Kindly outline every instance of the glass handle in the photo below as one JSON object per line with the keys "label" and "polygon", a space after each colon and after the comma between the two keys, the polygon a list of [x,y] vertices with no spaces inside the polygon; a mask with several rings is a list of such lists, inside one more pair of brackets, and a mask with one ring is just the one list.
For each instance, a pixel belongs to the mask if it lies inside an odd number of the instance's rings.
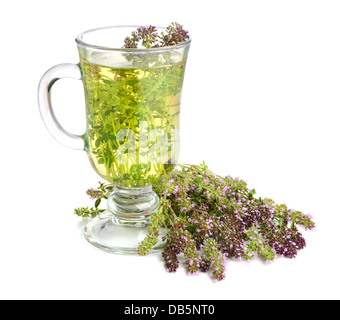
{"label": "glass handle", "polygon": [[38,89],[38,102],[41,116],[44,123],[48,130],[55,139],[62,144],[70,148],[80,150],[84,150],[84,141],[81,135],[72,134],[66,131],[59,123],[54,113],[51,101],[51,88],[56,81],[63,78],[69,78],[79,80],[81,80],[81,72],[79,66],[75,64],[66,63],[57,65],[48,70],[41,78]]}

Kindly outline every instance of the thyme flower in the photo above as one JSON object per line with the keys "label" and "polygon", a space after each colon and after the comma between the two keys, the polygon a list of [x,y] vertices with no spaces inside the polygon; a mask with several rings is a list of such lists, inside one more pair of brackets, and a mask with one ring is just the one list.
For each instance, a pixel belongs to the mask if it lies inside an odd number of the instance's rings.
{"label": "thyme flower", "polygon": [[184,42],[186,40],[189,38],[188,31],[184,30],[182,25],[176,22],[172,22],[170,26],[167,27],[166,32],[168,33],[164,34],[162,31],[161,36],[161,46],[169,46]]}
{"label": "thyme flower", "polygon": [[[212,173],[204,162],[199,165],[178,165],[175,170],[153,186],[154,191],[160,196],[159,210],[151,216],[148,236],[140,244],[137,250],[140,255],[148,255],[161,238],[165,244],[162,254],[167,271],[174,272],[179,268],[179,255],[184,255],[184,264],[189,274],[196,274],[200,271],[209,273],[215,281],[223,280],[226,275],[226,265],[227,259],[248,260],[258,257],[266,262],[272,261],[279,256],[293,258],[306,246],[306,242],[298,228],[313,230],[315,226],[311,216],[289,208],[284,204],[276,204],[273,200],[266,198],[256,198],[254,189],[248,188],[246,182],[238,178],[224,177]],[[79,208],[74,211],[77,215],[86,217],[100,214],[98,205],[102,199],[106,199],[112,190],[112,185],[100,183],[99,189],[88,189],[88,195],[96,199],[95,208]],[[167,232],[165,236],[161,236],[160,228],[166,228]]]}
{"label": "thyme flower", "polygon": [[136,29],[138,30],[132,32],[130,37],[125,37],[123,48],[138,48],[139,45],[146,48],[150,48],[165,47],[182,43],[189,38],[188,31],[184,30],[182,25],[176,22],[172,22],[166,29],[166,33],[162,32],[159,35],[156,27],[151,25],[147,27],[143,26]]}

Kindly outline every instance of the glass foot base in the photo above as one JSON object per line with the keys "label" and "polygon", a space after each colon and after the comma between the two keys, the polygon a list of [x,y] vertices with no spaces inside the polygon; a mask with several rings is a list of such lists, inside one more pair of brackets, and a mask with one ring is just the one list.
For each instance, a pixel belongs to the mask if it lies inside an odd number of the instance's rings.
{"label": "glass foot base", "polygon": [[[140,242],[147,236],[149,224],[147,220],[143,221],[135,221],[119,219],[108,210],[99,216],[91,220],[84,228],[84,235],[87,241],[98,248],[110,252],[120,254],[138,254],[137,249]],[[160,234],[160,242],[153,248],[152,252],[157,252],[163,250],[164,244],[161,239],[164,234]]]}

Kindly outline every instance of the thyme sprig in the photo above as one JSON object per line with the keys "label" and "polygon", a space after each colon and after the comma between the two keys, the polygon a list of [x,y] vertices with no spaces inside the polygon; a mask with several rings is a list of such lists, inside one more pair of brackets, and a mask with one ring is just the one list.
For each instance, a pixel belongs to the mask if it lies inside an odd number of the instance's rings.
{"label": "thyme sprig", "polygon": [[148,27],[143,26],[132,32],[130,37],[126,37],[124,41],[124,48],[137,48],[140,46],[147,48],[165,47],[182,43],[189,38],[188,31],[184,30],[182,25],[176,22],[173,22],[166,28],[165,33],[163,30],[159,35],[156,27],[151,25]]}
{"label": "thyme sprig", "polygon": [[[300,250],[307,245],[298,228],[299,226],[306,230],[313,230],[315,226],[311,216],[292,209],[283,204],[276,204],[273,200],[266,198],[255,198],[255,190],[248,187],[245,181],[228,176],[224,177],[215,174],[203,163],[199,165],[180,165],[164,179],[153,185],[153,189],[160,196],[160,203],[159,210],[151,216],[148,236],[141,243],[138,249],[139,255],[147,255],[157,243],[161,234],[160,229],[165,226],[167,233],[163,239],[166,243],[162,253],[166,268],[170,272],[175,272],[179,266],[179,255],[184,254],[185,264],[189,274],[196,274],[200,271],[209,273],[215,281],[224,279],[226,270],[226,259],[250,260],[257,256],[267,262],[272,261],[279,256],[294,258]],[[94,208],[81,208],[75,209],[75,214],[82,217],[94,216],[100,213],[99,204],[102,199],[106,199],[112,191],[113,185],[100,183],[99,188],[95,189],[88,189],[87,194],[96,201]]]}

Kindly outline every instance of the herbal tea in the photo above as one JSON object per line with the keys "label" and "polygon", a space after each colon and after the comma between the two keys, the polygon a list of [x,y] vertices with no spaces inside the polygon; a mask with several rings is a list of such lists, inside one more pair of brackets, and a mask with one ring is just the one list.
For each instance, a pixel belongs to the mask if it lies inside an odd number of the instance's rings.
{"label": "herbal tea", "polygon": [[172,170],[177,161],[179,145],[178,136],[181,93],[184,66],[182,62],[163,66],[140,68],[116,68],[92,64],[83,60],[81,64],[84,80],[85,96],[87,111],[87,133],[85,137],[86,149],[91,163],[95,170],[107,181],[124,187],[143,187],[153,183]]}
{"label": "herbal tea", "polygon": [[[153,216],[158,219],[157,213],[161,213],[160,198],[152,189],[155,182],[163,181],[177,163],[179,144],[179,129],[180,107],[184,72],[191,40],[187,32],[180,24],[173,22],[168,27],[140,26],[110,26],[85,31],[75,38],[80,60],[79,64],[65,63],[50,68],[43,76],[39,84],[38,93],[39,110],[45,125],[55,139],[64,145],[74,149],[86,151],[91,164],[96,172],[111,185],[111,194],[105,195],[106,209],[99,208],[102,198],[97,198],[95,205],[98,216],[88,222],[83,231],[85,239],[91,244],[102,250],[122,254],[137,254],[139,243],[148,233],[154,222]],[[81,135],[68,133],[56,119],[51,102],[51,89],[56,81],[64,78],[82,80],[84,86],[87,124],[85,133]],[[157,238],[152,240],[154,253],[161,250],[165,244]],[[162,230],[158,235],[161,240],[166,231]]]}

